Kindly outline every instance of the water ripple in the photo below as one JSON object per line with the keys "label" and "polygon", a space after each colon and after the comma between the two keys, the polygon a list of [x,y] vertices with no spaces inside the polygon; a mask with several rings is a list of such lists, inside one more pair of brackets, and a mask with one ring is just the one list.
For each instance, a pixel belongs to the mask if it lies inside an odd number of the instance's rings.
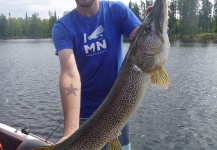
{"label": "water ripple", "polygon": [[[216,62],[217,54],[217,44],[213,43],[187,43],[176,41],[171,43],[170,56],[165,68],[169,75],[171,82],[169,90],[159,90],[148,87],[145,97],[140,107],[131,120],[131,133],[132,149],[139,150],[204,150],[213,150],[217,149],[217,61]],[[1,47],[0,64],[0,118],[2,123],[18,128],[29,127],[31,132],[46,139],[50,134],[63,119],[62,114],[58,85],[59,75],[59,66],[58,57],[54,55],[55,51],[51,40],[0,40]],[[50,139],[53,143],[63,134],[63,124]],[[129,44],[124,43],[125,49],[127,49]]]}

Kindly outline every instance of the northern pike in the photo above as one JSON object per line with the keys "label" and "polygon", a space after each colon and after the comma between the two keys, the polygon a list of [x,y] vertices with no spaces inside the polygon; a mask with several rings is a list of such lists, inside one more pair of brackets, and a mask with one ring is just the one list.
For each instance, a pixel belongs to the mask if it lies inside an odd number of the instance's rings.
{"label": "northern pike", "polygon": [[163,67],[168,57],[170,44],[167,32],[168,30],[168,0],[156,0],[151,11],[145,18],[135,35],[134,39],[131,43],[128,51],[126,55],[118,76],[110,92],[101,105],[96,111],[76,132],[63,142],[55,145],[36,148],[33,150],[99,150],[108,143],[110,149],[121,149],[120,144],[117,138],[121,133],[121,131],[137,109],[144,97],[146,89],[150,81],[152,86],[159,88],[169,88],[169,80],[168,76],[164,70]]}

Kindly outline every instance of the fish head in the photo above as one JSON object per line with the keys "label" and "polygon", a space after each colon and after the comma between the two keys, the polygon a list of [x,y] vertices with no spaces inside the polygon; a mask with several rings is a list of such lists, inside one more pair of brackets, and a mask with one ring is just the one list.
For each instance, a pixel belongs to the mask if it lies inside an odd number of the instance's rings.
{"label": "fish head", "polygon": [[168,0],[156,0],[151,11],[148,14],[144,20],[144,22],[143,22],[146,27],[146,30],[157,31],[161,33],[162,35],[165,31],[167,34],[168,26],[168,18],[169,20],[168,12]]}
{"label": "fish head", "polygon": [[144,71],[149,72],[155,70],[164,65],[168,57],[168,51],[170,46],[167,32],[168,30],[168,0],[156,0],[150,13],[147,15],[142,24],[138,30],[135,36],[136,37],[134,43],[135,49],[133,59],[134,64],[136,65]]}
{"label": "fish head", "polygon": [[153,71],[154,72],[161,70],[162,72],[162,68],[168,58],[168,53],[170,45],[168,35],[167,33],[168,29],[168,0],[156,0],[151,11],[150,12],[146,17],[137,32],[135,36],[134,42],[133,46],[135,46],[134,56],[132,57],[134,65],[138,68],[140,68],[143,72],[148,73],[153,75]]}

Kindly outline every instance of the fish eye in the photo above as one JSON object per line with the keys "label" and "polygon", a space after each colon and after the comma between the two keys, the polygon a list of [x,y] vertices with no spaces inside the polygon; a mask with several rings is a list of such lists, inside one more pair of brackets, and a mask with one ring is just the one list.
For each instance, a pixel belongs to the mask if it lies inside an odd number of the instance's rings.
{"label": "fish eye", "polygon": [[150,25],[146,25],[145,27],[145,31],[148,32],[152,31],[151,30],[151,29]]}

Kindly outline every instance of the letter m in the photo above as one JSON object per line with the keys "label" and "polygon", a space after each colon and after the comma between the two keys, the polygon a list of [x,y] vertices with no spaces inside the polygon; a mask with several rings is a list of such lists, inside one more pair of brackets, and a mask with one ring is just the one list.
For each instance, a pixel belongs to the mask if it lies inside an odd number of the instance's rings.
{"label": "letter m", "polygon": [[95,52],[95,43],[92,43],[91,46],[85,45],[84,47],[86,55],[87,53],[88,55],[89,51],[91,51]]}

